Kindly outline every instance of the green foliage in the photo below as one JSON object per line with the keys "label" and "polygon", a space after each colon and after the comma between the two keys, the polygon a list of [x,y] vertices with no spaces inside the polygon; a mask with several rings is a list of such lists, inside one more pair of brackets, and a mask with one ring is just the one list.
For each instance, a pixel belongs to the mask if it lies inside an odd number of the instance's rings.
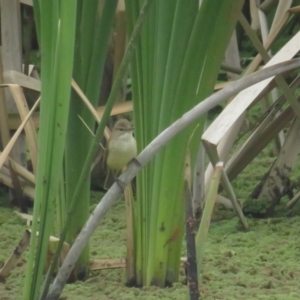
{"label": "green foliage", "polygon": [[[92,145],[92,137],[88,135],[87,130],[79,119],[78,115],[82,117],[89,126],[93,127],[95,121],[78,97],[73,96],[70,104],[70,86],[73,72],[76,80],[82,89],[90,98],[96,107],[97,103],[108,41],[117,1],[106,1],[103,7],[99,8],[99,1],[67,1],[63,2],[55,1],[35,1],[35,11],[42,56],[42,105],[41,110],[39,164],[37,178],[36,198],[34,210],[33,232],[24,295],[25,299],[37,299],[41,284],[42,274],[50,232],[53,231],[54,209],[54,200],[56,199],[58,222],[60,230],[65,221],[69,223],[69,229],[68,241],[72,243],[85,222],[89,214],[90,184],[89,179],[82,180],[81,172],[87,158],[91,165],[93,154],[87,154]],[[85,277],[89,266],[88,247],[82,256],[75,271],[75,275]],[[74,203],[73,199],[81,177],[81,188],[77,196],[81,196],[79,200]],[[65,206],[74,214],[66,220],[66,212]],[[65,162],[66,170],[62,173],[63,157],[66,148]],[[47,292],[50,271],[42,293]],[[66,177],[66,188],[58,185],[63,182],[63,173]],[[39,238],[37,239],[35,233],[38,229]],[[38,217],[42,219],[38,226]],[[61,236],[61,244],[65,237]],[[89,164],[85,169],[91,169]],[[67,13],[67,7],[71,8]],[[104,122],[100,129],[104,127]],[[77,205],[72,207],[72,203]],[[37,249],[35,246],[37,240]]]}
{"label": "green foliage", "polygon": [[267,209],[270,205],[269,201],[268,200],[260,199],[250,199],[252,198],[245,200],[243,204],[243,209],[244,213],[249,214],[256,216],[262,215],[266,213]]}
{"label": "green foliage", "polygon": [[[81,89],[95,108],[98,104],[101,82],[111,29],[114,17],[117,1],[105,1],[102,8],[100,9],[98,0],[85,1],[81,0],[78,4],[75,45],[74,64],[73,77]],[[68,129],[66,139],[65,173],[66,185],[66,196],[67,208],[71,205],[74,194],[76,188],[92,142],[93,138],[80,118],[81,117],[89,128],[94,128],[95,122],[91,114],[86,106],[73,90],[70,106],[70,113],[68,121]],[[85,180],[75,205],[67,236],[67,242],[72,244],[85,223],[89,215],[90,189],[90,174]],[[74,277],[84,279],[88,273],[89,261],[88,247],[86,247],[75,266]]]}
{"label": "green foliage", "polygon": [[[56,253],[55,253],[51,267],[46,277],[43,289],[42,299],[46,296],[50,283],[53,268],[57,262],[59,257],[63,242],[69,229],[75,213],[77,202],[89,175],[92,163],[98,149],[100,141],[103,136],[104,130],[112,109],[115,100],[119,91],[120,86],[126,73],[128,64],[132,56],[133,50],[136,45],[140,32],[141,26],[147,14],[148,7],[151,0],[146,0],[141,13],[135,25],[135,27],[131,36],[125,53],[116,77],[104,111],[101,120],[95,133],[95,137],[88,150],[85,161],[76,186],[70,203],[69,204],[69,208],[65,223],[60,236],[60,239]],[[58,297],[61,291],[69,276],[71,271],[66,275],[66,271],[60,269],[56,277],[60,276],[60,287],[58,288],[53,286],[53,288],[48,295],[50,297]],[[90,231],[87,235],[88,238],[91,233]],[[82,248],[84,248],[86,244],[82,244]],[[74,265],[77,261],[73,261]]]}
{"label": "green foliage", "polygon": [[[66,1],[59,3],[56,1],[34,1],[34,7],[37,18],[39,37],[42,55],[42,71],[41,75],[42,81],[42,99],[40,114],[39,151],[36,185],[32,232],[30,245],[30,249],[26,273],[26,278],[23,296],[23,299],[37,299],[41,285],[43,270],[45,263],[49,238],[50,234],[53,229],[54,215],[54,201],[57,195],[61,178],[61,174],[67,124],[69,107],[70,93],[70,86],[73,64],[73,57],[75,24],[76,2],[72,1]],[[39,234],[37,238],[37,231]]]}
{"label": "green foliage", "polygon": [[[243,1],[202,1],[202,9],[198,10],[199,0],[183,1],[165,0],[167,1],[154,1],[150,11],[148,21],[142,32],[141,40],[136,49],[135,57],[131,65],[132,87],[136,128],[136,134],[139,150],[143,149],[152,139],[189,109],[202,100],[212,92],[226,47],[240,11]],[[184,214],[183,205],[183,174],[186,154],[189,144],[193,162],[205,119],[201,119],[171,141],[167,147],[159,153],[153,162],[144,169],[142,173],[137,179],[137,198],[134,209],[135,222],[136,280],[138,285],[146,285],[155,284],[161,286],[172,283],[178,279],[179,260],[183,235]],[[129,27],[131,31],[136,18],[142,1],[127,0],[126,5]],[[191,134],[198,124],[198,127],[190,143]]]}

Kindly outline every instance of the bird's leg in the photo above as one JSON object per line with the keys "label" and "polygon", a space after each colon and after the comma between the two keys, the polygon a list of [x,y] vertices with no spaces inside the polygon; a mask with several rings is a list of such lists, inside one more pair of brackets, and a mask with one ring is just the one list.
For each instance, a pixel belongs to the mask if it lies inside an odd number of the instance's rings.
{"label": "bird's leg", "polygon": [[[125,190],[126,184],[119,179],[116,175],[117,174],[113,174],[115,182],[116,182],[123,191]],[[141,164],[137,159],[137,158],[134,157],[132,160],[132,161],[139,167],[143,166]],[[126,168],[125,166],[122,170],[123,173],[126,169]]]}

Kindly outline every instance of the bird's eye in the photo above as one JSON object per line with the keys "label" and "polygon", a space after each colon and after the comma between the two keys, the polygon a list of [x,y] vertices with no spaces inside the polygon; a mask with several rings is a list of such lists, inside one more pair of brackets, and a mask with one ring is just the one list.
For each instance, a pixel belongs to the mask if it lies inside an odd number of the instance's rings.
{"label": "bird's eye", "polygon": [[118,129],[121,131],[124,131],[124,129],[122,128]]}

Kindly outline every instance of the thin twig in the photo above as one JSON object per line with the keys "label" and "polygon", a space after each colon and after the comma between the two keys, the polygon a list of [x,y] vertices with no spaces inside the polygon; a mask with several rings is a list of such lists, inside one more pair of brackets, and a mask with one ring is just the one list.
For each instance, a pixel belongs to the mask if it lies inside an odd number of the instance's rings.
{"label": "thin twig", "polygon": [[186,236],[187,258],[186,266],[187,274],[187,283],[189,290],[190,300],[198,300],[200,295],[199,294],[198,284],[197,261],[196,256],[195,233],[195,219],[192,206],[192,197],[190,188],[187,181],[185,181],[185,199],[186,221]]}

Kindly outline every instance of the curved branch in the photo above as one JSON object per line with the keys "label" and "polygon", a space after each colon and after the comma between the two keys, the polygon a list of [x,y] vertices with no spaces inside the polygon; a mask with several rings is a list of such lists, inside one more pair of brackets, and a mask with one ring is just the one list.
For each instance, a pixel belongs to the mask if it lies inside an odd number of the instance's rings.
{"label": "curved branch", "polygon": [[[244,77],[207,98],[189,111],[162,132],[140,153],[138,157],[129,164],[126,171],[118,178],[127,185],[136,175],[142,167],[146,165],[162,147],[166,145],[173,137],[198,118],[223,101],[245,89],[259,82],[268,78],[294,69],[300,67],[300,59],[294,59],[264,69]],[[55,279],[46,300],[54,299],[58,299],[69,276],[81,252],[86,245],[93,232],[108,211],[121,194],[123,190],[115,182],[104,196],[91,215],[89,219],[75,241],[62,265]]]}

